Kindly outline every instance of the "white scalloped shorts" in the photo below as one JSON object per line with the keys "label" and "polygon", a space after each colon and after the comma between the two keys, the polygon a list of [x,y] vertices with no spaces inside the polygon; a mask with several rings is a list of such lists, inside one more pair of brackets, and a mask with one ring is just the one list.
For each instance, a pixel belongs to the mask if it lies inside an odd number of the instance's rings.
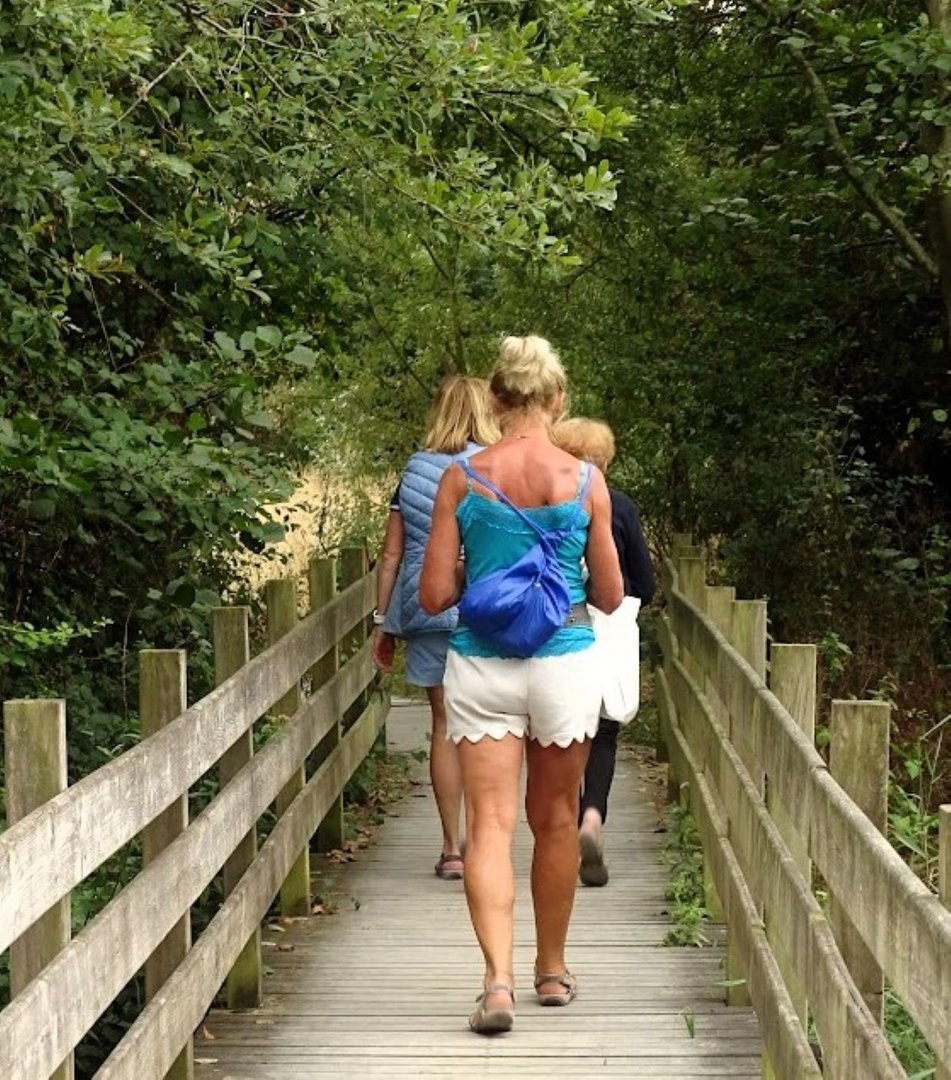
{"label": "white scalloped shorts", "polygon": [[601,682],[597,675],[593,648],[543,658],[513,659],[471,657],[449,650],[444,683],[448,738],[457,744],[464,739],[475,742],[487,735],[498,740],[508,733],[533,739],[545,746],[555,743],[562,747],[594,736],[597,729],[602,698]]}

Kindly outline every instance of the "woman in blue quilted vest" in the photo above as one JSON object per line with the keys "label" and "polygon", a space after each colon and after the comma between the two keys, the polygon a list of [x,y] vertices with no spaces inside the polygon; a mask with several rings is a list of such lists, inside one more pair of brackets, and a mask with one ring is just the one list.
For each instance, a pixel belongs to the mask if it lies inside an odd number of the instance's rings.
{"label": "woman in blue quilted vest", "polygon": [[[523,758],[527,764],[526,811],[535,842],[531,875],[536,943],[533,986],[541,1005],[565,1006],[576,996],[576,981],[566,966],[565,949],[578,872],[579,848],[577,825],[579,790],[601,705],[601,680],[593,676],[591,653],[594,637],[585,605],[586,598],[608,613],[622,600],[623,583],[611,530],[611,506],[603,475],[552,444],[552,424],[564,410],[566,382],[563,366],[547,341],[533,336],[505,338],[489,383],[503,436],[495,445],[446,470],[436,498],[431,535],[420,581],[420,601],[433,615],[456,606],[465,588],[484,599],[476,634],[469,599],[451,639],[444,684],[449,736],[458,748],[466,806],[467,841],[465,887],[472,923],[485,959],[483,991],[468,1024],[480,1035],[510,1030],[514,1021],[514,878],[511,855]],[[535,557],[543,532],[550,556],[535,582],[540,590],[555,576],[562,622],[546,627],[547,638],[529,653],[506,644],[527,620],[508,606],[514,572]],[[492,615],[493,575],[506,624],[496,637],[484,630]],[[587,590],[581,560],[588,568]]]}
{"label": "woman in blue quilted vest", "polygon": [[419,578],[431,526],[435,494],[444,470],[453,462],[466,457],[497,440],[499,434],[485,379],[451,375],[443,380],[433,406],[423,449],[411,456],[391,502],[383,548],[377,570],[377,609],[374,615],[373,656],[378,669],[391,672],[397,638],[405,640],[406,681],[426,690],[432,717],[430,773],[442,828],[442,850],[434,869],[439,878],[459,880],[464,873],[460,839],[461,781],[457,747],[447,739],[443,681],[450,632],[456,627],[457,615],[454,606],[432,616],[419,605]]}

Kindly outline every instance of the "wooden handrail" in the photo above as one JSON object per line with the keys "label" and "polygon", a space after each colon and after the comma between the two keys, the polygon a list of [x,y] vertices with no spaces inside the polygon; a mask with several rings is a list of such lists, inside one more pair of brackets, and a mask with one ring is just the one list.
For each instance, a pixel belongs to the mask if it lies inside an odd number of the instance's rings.
{"label": "wooden handrail", "polygon": [[213,766],[249,725],[266,712],[319,658],[373,609],[376,583],[369,575],[354,583],[334,601],[310,615],[291,632],[157,733],[47,802],[0,835],[0,952],[5,949],[47,910],[133,837]]}
{"label": "wooden handrail", "polygon": [[[375,678],[370,645],[363,630],[375,599],[374,577],[366,573],[213,690],[125,754],[25,816],[0,837],[0,949],[17,938],[48,908],[183,795],[267,710],[288,694],[323,655],[358,632],[362,645],[335,674],[301,704],[260,749],[229,769],[227,781],[198,817],[156,850],[139,874],[0,1011],[0,1074],[24,1080],[48,1078],[183,917],[281,792],[354,702],[365,701]],[[191,1075],[190,1037],[321,821],[340,798],[343,787],[379,737],[389,703],[385,695],[376,692],[340,742],[284,810],[262,848],[233,887],[208,928],[159,987],[115,1054],[103,1065],[102,1076]]]}
{"label": "wooden handrail", "polygon": [[[758,920],[757,910],[774,912],[776,930],[808,995],[832,1076],[904,1076],[842,960],[828,922],[768,811],[757,775],[764,775],[833,894],[851,899],[847,916],[943,1064],[951,1060],[951,916],[832,777],[822,757],[777,698],[705,611],[680,588],[677,567],[668,559],[664,567],[669,617],[664,615],[660,637],[665,659],[657,681],[662,727],[669,742],[667,749],[677,781],[689,783],[692,808],[700,820],[706,858],[712,862],[719,893],[747,889],[756,902],[747,916]],[[783,1010],[782,992],[775,986],[766,994],[761,985],[758,1009]],[[787,1059],[789,1039],[771,1042],[768,1029],[764,1034],[774,1062]],[[708,697],[708,688],[719,696],[729,731]],[[742,879],[738,883],[724,870],[734,857]]]}

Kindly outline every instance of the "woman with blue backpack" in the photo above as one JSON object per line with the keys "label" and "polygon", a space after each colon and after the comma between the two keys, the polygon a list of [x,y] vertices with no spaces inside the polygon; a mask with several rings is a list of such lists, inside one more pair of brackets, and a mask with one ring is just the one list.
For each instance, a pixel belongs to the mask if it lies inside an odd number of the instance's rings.
{"label": "woman with blue backpack", "polygon": [[457,623],[454,606],[434,616],[421,609],[419,602],[419,577],[430,532],[435,495],[440,478],[449,465],[494,442],[500,436],[485,379],[451,375],[442,381],[432,409],[423,449],[411,455],[390,505],[384,543],[377,570],[377,607],[373,617],[373,659],[379,670],[392,672],[397,638],[405,642],[405,672],[407,682],[425,689],[431,710],[430,775],[442,829],[442,849],[434,868],[437,876],[445,880],[460,880],[464,869],[460,831],[462,791],[458,755],[455,745],[447,739],[442,685],[450,633]]}
{"label": "woman with blue backpack", "polygon": [[603,692],[589,653],[595,641],[585,600],[610,613],[622,601],[623,583],[611,530],[611,506],[602,474],[553,445],[550,429],[565,407],[566,379],[562,364],[546,339],[533,336],[504,338],[489,384],[503,436],[496,444],[447,469],[440,483],[420,584],[420,603],[432,615],[459,605],[459,624],[451,635],[444,683],[448,736],[458,749],[466,807],[467,838],[465,887],[472,923],[485,959],[483,991],[468,1024],[480,1035],[510,1030],[514,1021],[514,878],[511,855],[523,758],[527,764],[526,812],[535,841],[531,875],[536,937],[534,988],[540,1005],[565,1006],[574,998],[578,985],[566,966],[565,948],[578,871],[578,795],[592,738],[597,730]]}

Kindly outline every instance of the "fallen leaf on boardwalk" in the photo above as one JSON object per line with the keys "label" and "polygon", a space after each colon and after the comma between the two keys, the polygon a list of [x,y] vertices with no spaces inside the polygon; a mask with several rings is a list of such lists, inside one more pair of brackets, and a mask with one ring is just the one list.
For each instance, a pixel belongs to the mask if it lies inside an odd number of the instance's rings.
{"label": "fallen leaf on boardwalk", "polygon": [[276,945],[279,952],[289,952],[294,951],[295,947],[294,944],[288,943],[280,943]]}
{"label": "fallen leaf on boardwalk", "polygon": [[278,948],[278,943],[272,940],[262,939],[261,944],[261,948]]}
{"label": "fallen leaf on boardwalk", "polygon": [[326,911],[323,905],[318,903],[312,906],[312,914],[319,915],[326,914]]}
{"label": "fallen leaf on boardwalk", "polygon": [[206,1025],[202,1025],[201,1038],[208,1041],[214,1041],[215,1037],[209,1030]]}
{"label": "fallen leaf on boardwalk", "polygon": [[273,931],[280,933],[286,932],[284,927],[276,923],[272,923],[269,928]]}
{"label": "fallen leaf on boardwalk", "polygon": [[352,852],[339,849],[335,849],[328,853],[328,858],[339,863],[350,862],[355,861],[355,857]]}
{"label": "fallen leaf on boardwalk", "polygon": [[194,1060],[195,1064],[202,1065],[210,1065],[218,1063],[218,1059],[212,1058],[196,1057]]}

